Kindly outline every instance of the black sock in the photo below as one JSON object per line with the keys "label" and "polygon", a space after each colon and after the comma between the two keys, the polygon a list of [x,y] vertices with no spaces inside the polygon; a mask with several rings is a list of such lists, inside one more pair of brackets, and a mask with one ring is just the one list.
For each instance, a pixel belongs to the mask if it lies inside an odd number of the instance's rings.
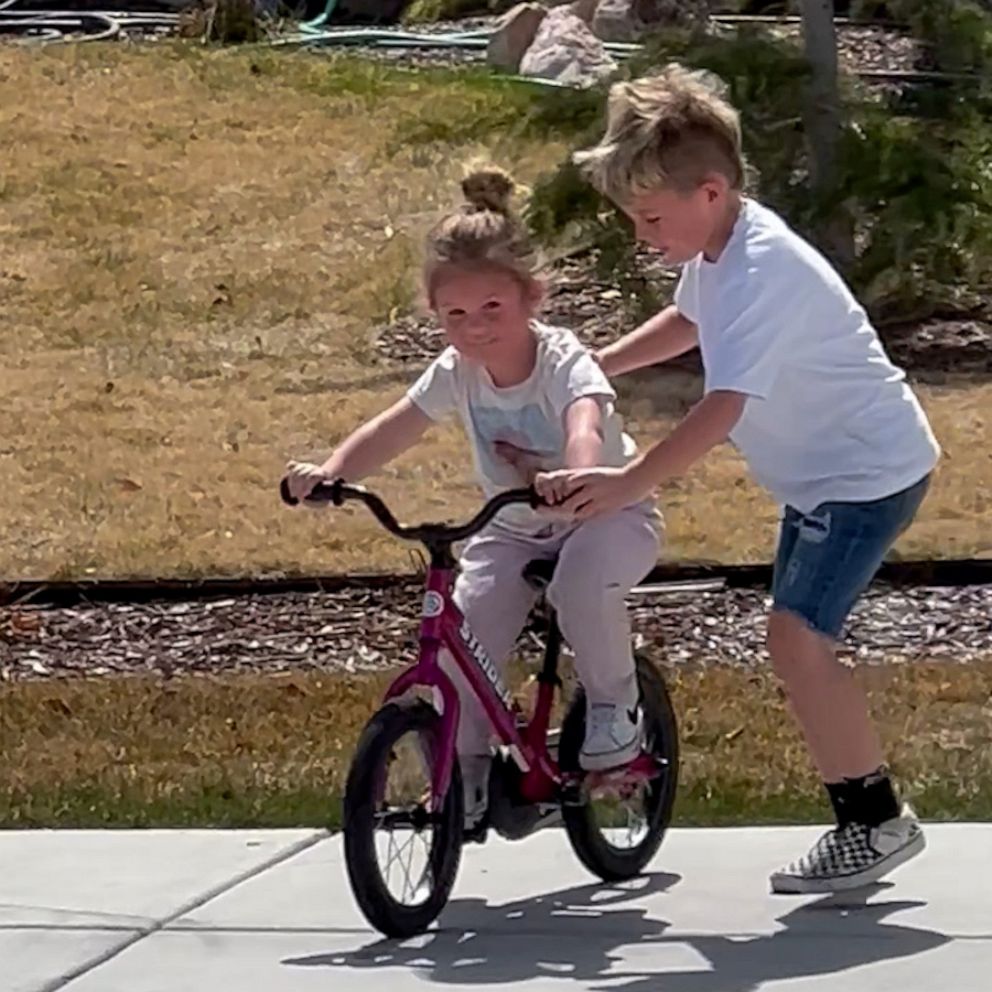
{"label": "black sock", "polygon": [[851,822],[848,794],[848,784],[845,780],[840,782],[824,783],[827,792],[829,797],[838,826],[842,828]]}
{"label": "black sock", "polygon": [[867,776],[845,780],[846,794],[844,803],[850,821],[872,827],[877,826],[900,815],[900,806],[887,770],[884,766]]}

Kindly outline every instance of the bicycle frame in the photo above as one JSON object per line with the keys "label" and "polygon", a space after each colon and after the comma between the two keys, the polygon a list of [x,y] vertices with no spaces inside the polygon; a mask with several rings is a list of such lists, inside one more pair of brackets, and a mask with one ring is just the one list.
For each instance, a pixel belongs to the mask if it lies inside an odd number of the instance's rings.
{"label": "bicycle frame", "polygon": [[[387,531],[400,538],[422,542],[431,554],[423,603],[418,662],[393,681],[386,694],[385,702],[397,700],[418,688],[430,688],[436,707],[438,693],[441,698],[441,735],[432,769],[432,812],[440,812],[450,786],[460,709],[458,694],[449,676],[440,666],[438,655],[442,649],[448,650],[479,701],[492,728],[521,771],[520,797],[529,804],[557,801],[561,786],[573,787],[580,778],[591,789],[601,787],[622,788],[652,779],[660,768],[653,757],[642,752],[628,766],[611,770],[563,775],[547,749],[547,736],[556,680],[554,671],[561,634],[555,626],[541,674],[534,713],[529,721],[524,721],[496,666],[471,631],[466,620],[453,601],[452,594],[456,565],[451,553],[451,546],[481,531],[504,506],[523,502],[535,507],[542,503],[533,488],[504,491],[491,498],[472,520],[460,526],[429,524],[413,527],[400,525],[381,499],[361,487],[349,485],[340,479],[314,486],[306,502],[331,502],[339,507],[346,499],[364,502]],[[281,498],[289,505],[297,505],[286,477],[280,483]]]}
{"label": "bicycle frame", "polygon": [[548,802],[553,800],[560,778],[559,769],[547,751],[547,737],[555,686],[547,682],[540,682],[534,714],[528,723],[520,724],[512,695],[506,686],[496,665],[472,633],[467,621],[451,597],[455,569],[431,565],[427,574],[422,613],[418,662],[398,677],[387,690],[386,701],[396,700],[421,687],[439,691],[441,698],[441,736],[432,773],[432,802],[435,812],[442,808],[451,779],[460,709],[458,694],[452,681],[440,665],[439,651],[447,649],[478,699],[496,736],[504,744],[523,775],[520,792],[528,802]]}

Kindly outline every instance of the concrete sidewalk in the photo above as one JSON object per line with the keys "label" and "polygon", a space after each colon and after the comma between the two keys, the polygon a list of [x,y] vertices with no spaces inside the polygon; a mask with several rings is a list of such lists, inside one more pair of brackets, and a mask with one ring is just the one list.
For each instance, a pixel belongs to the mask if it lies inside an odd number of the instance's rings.
{"label": "concrete sidewalk", "polygon": [[428,985],[477,990],[520,984],[528,990],[622,989],[626,992],[725,992],[835,990],[846,992],[986,992],[992,985],[992,825],[930,825],[928,852],[894,874],[892,882],[842,898],[769,896],[766,874],[804,849],[820,832],[816,827],[671,831],[648,875],[624,886],[596,885],[578,864],[561,831],[548,831],[516,845],[498,841],[466,849],[454,896],[435,931],[403,943],[381,940],[359,916],[346,881],[340,840],[315,831],[0,832],[0,992],[326,992],[330,989],[405,992]]}

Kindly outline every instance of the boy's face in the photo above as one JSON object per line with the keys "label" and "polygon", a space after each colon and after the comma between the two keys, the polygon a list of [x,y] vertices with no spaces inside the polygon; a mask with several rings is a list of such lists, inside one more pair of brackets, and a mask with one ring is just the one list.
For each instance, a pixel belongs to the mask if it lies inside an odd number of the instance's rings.
{"label": "boy's face", "polygon": [[689,261],[707,248],[725,205],[725,197],[719,183],[705,182],[690,192],[682,192],[668,188],[661,188],[647,193],[634,195],[621,206],[634,223],[637,238],[662,254],[666,263],[681,264]]}

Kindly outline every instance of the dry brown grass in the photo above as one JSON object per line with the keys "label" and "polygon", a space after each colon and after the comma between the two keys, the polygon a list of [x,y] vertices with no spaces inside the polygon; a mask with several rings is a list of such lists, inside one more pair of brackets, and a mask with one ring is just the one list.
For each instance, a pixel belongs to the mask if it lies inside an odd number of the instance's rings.
{"label": "dry brown grass", "polygon": [[[404,566],[408,554],[360,514],[322,518],[282,510],[274,491],[286,457],[322,454],[354,425],[400,393],[408,376],[375,363],[368,340],[371,323],[411,305],[421,230],[449,201],[464,159],[488,152],[528,180],[561,158],[563,144],[505,134],[521,91],[434,76],[421,79],[310,58],[178,49],[87,46],[42,52],[0,48],[0,316],[5,416],[0,434],[0,577],[28,577],[368,570]],[[990,469],[987,420],[992,406],[992,387],[925,389],[924,398],[951,456],[920,522],[899,549],[905,554],[989,554]],[[753,561],[769,557],[774,526],[772,504],[745,481],[737,458],[722,451],[667,495],[671,555]],[[458,515],[478,499],[455,431],[440,431],[376,483],[406,517]],[[627,407],[635,433],[645,441],[663,431],[692,388],[675,376],[630,386]]]}
{"label": "dry brown grass", "polygon": [[[240,825],[337,824],[342,780],[360,729],[378,702],[385,678],[342,677],[325,674],[258,677],[49,681],[0,685],[0,827],[155,824]],[[784,717],[781,693],[767,671],[718,668],[667,672],[680,722],[684,762],[677,814],[682,823],[822,819],[827,813],[805,750],[790,720]],[[992,720],[992,657],[968,666],[929,664],[881,667],[863,672],[895,770],[905,790],[926,817],[979,818],[992,817],[992,750],[988,729]]]}

